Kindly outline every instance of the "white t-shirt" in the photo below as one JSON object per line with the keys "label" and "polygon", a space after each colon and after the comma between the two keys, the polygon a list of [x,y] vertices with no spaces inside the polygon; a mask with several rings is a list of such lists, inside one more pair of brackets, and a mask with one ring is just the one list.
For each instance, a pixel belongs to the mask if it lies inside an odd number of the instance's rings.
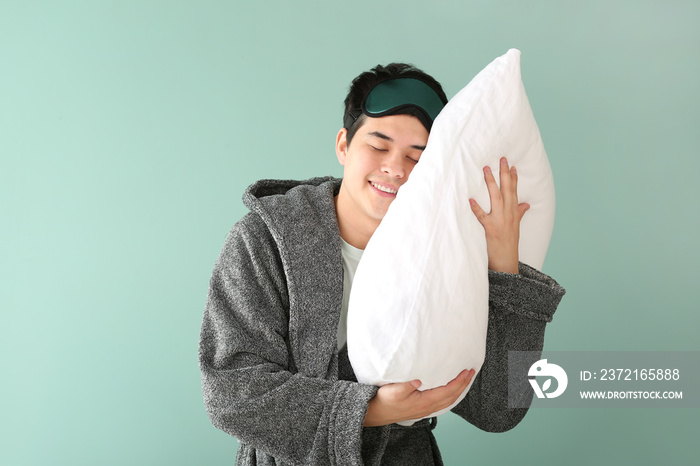
{"label": "white t-shirt", "polygon": [[341,314],[337,334],[337,341],[338,349],[341,349],[345,344],[347,340],[347,323],[348,305],[352,283],[357,267],[364,251],[356,248],[341,239],[341,248],[343,269],[344,273],[343,282],[343,296]]}

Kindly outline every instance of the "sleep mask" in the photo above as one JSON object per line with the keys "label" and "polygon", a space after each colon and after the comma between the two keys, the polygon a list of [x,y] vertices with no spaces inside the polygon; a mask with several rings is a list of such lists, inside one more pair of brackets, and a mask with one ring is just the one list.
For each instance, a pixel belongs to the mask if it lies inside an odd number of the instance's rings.
{"label": "sleep mask", "polygon": [[430,85],[417,78],[393,78],[379,82],[373,87],[362,102],[361,109],[354,109],[347,114],[343,125],[348,130],[363,113],[370,117],[380,117],[390,115],[406,114],[414,116],[419,119],[424,126],[429,132],[435,119],[446,103]]}

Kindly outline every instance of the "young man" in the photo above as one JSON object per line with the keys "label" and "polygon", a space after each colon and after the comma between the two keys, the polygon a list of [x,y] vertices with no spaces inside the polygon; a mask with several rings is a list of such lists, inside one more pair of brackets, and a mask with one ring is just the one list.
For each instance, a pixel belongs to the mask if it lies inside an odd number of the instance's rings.
{"label": "young man", "polygon": [[[237,465],[312,464],[426,465],[443,463],[433,436],[434,420],[423,420],[407,428],[394,423],[426,416],[453,403],[475,374],[468,367],[446,386],[419,392],[420,380],[377,387],[357,383],[348,359],[343,325],[350,285],[359,256],[424,150],[433,120],[447,100],[437,81],[409,65],[393,64],[361,74],[353,81],[346,103],[344,126],[338,133],[335,151],[344,170],[343,179],[317,178],[301,182],[262,180],[249,187],[242,199],[252,211],[236,223],[226,241],[214,269],[203,320],[199,354],[205,404],[212,423],[240,440]],[[489,265],[490,304],[486,360],[466,398],[452,410],[478,427],[492,432],[510,429],[521,420],[527,410],[507,408],[507,351],[512,350],[542,350],[545,323],[550,320],[564,291],[553,279],[517,261],[519,223],[528,206],[517,202],[517,173],[502,159],[500,190],[490,172],[484,169],[493,208],[488,215],[474,202],[471,208],[486,230]]]}

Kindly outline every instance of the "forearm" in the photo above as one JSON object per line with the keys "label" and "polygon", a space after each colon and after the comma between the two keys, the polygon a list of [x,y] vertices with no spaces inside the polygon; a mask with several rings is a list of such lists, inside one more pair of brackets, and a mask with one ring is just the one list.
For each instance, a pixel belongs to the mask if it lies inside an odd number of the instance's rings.
{"label": "forearm", "polygon": [[265,452],[278,460],[296,464],[361,464],[362,425],[368,402],[376,392],[376,387],[346,381],[328,380],[322,376],[309,377],[296,367],[292,354],[289,332],[289,300],[286,278],[273,239],[256,217],[247,217],[233,229],[226,242],[213,272],[201,330],[199,357],[205,406],[213,424],[248,445]]}
{"label": "forearm", "polygon": [[508,351],[542,351],[546,323],[550,321],[565,291],[551,278],[523,264],[520,264],[520,275],[489,272],[489,321],[487,333],[486,357],[482,367],[465,399],[452,410],[483,430],[494,432],[504,431],[512,428],[525,416],[526,409],[508,409]]}
{"label": "forearm", "polygon": [[231,326],[232,317],[222,318],[215,309],[208,307],[205,312],[199,356],[205,407],[213,425],[243,442],[264,451],[278,459],[297,464],[358,464],[361,457],[362,425],[368,403],[377,391],[376,387],[348,381],[329,380],[301,375],[292,368],[284,339],[275,332],[254,330],[241,320]]}
{"label": "forearm", "polygon": [[358,464],[361,452],[362,423],[364,419],[364,408],[376,391],[375,387],[344,381],[330,381],[306,377],[284,371],[268,372],[261,367],[249,367],[244,369],[217,371],[206,368],[202,370],[205,405],[212,424],[241,441],[265,452],[282,461],[297,464]]}

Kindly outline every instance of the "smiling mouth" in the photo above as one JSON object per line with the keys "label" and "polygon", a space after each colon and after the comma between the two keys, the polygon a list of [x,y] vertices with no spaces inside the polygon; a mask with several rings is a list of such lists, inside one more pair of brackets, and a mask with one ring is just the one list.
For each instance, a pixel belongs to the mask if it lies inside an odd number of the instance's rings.
{"label": "smiling mouth", "polygon": [[377,183],[375,182],[371,182],[370,180],[370,184],[377,189],[383,192],[391,194],[396,194],[397,190],[388,187]]}

